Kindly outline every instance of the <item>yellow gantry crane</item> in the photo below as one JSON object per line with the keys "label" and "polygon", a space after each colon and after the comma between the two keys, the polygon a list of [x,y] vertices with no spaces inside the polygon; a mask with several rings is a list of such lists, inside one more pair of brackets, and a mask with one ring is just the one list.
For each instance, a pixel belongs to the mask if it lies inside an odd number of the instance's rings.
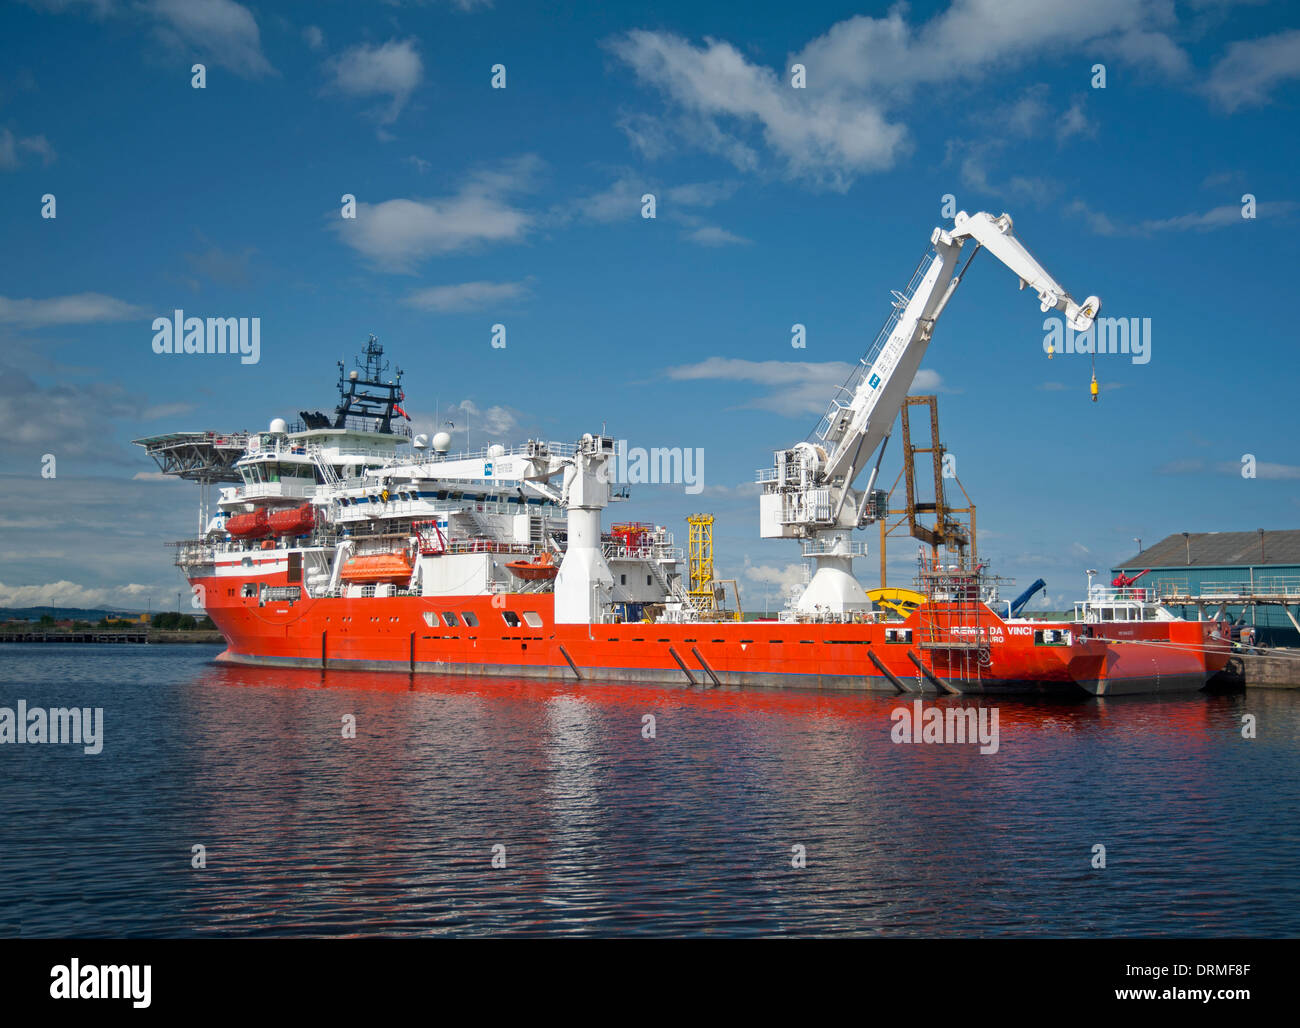
{"label": "yellow gantry crane", "polygon": [[735,598],[735,610],[731,614],[737,622],[743,620],[743,609],[741,605],[738,583],[735,579],[717,579],[714,575],[713,552],[713,535],[714,515],[703,513],[688,515],[689,535],[688,564],[688,595],[693,605],[701,614],[714,615],[728,613],[726,606],[726,587],[730,585]]}
{"label": "yellow gantry crane", "polygon": [[717,605],[714,589],[713,545],[712,532],[715,518],[713,514],[697,513],[688,516],[689,534],[688,566],[689,572],[689,585],[688,594],[694,606],[702,613],[715,613]]}

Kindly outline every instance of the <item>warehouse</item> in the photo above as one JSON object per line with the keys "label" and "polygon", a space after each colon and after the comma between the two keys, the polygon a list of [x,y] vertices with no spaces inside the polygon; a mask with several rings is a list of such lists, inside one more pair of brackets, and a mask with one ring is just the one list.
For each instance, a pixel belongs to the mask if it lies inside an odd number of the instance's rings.
{"label": "warehouse", "polygon": [[[1206,616],[1212,616],[1226,600],[1228,614],[1256,627],[1256,639],[1263,646],[1300,646],[1300,530],[1259,530],[1243,532],[1175,533],[1113,567],[1112,573],[1133,576],[1149,568],[1149,572],[1136,585],[1154,590],[1158,598],[1206,597]],[[1173,604],[1169,607],[1175,614],[1196,619],[1196,604]]]}

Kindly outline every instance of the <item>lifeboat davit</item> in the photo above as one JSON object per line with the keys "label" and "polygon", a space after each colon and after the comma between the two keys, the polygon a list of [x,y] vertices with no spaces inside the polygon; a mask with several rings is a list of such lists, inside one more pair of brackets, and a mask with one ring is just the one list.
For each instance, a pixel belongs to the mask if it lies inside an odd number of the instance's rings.
{"label": "lifeboat davit", "polygon": [[530,581],[546,579],[553,579],[558,573],[559,567],[552,562],[550,551],[544,551],[531,561],[516,561],[507,563],[506,567],[515,575],[521,579]]}
{"label": "lifeboat davit", "polygon": [[259,508],[252,512],[237,514],[227,519],[226,530],[232,536],[248,538],[255,538],[267,535],[271,531],[268,520],[268,514],[266,508]]}
{"label": "lifeboat davit", "polygon": [[403,550],[390,553],[370,554],[354,556],[347,560],[341,571],[341,579],[351,582],[378,582],[399,581],[405,583],[411,579],[412,567],[407,555]]}
{"label": "lifeboat davit", "polygon": [[310,532],[314,527],[314,515],[312,505],[307,502],[298,507],[279,511],[269,516],[269,527],[272,534],[280,536],[297,536]]}

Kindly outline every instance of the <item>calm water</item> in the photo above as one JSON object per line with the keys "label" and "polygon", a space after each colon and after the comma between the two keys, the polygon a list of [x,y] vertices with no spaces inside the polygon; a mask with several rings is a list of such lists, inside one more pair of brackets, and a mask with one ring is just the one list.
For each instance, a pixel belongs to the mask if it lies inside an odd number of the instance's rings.
{"label": "calm water", "polygon": [[[213,666],[216,647],[29,646],[0,644],[0,705],[104,707],[105,746],[97,757],[72,746],[0,745],[0,925],[6,935],[726,934],[1007,935],[1300,935],[1300,692],[1040,704],[999,701],[1001,751],[984,757],[973,746],[895,745],[890,741],[892,698],[540,684],[507,680],[332,674],[264,671]],[[1258,739],[1241,739],[1241,714],[1258,716]],[[1096,843],[1107,846],[1107,869],[1089,867]],[[207,869],[189,867],[194,844],[206,846]],[[642,715],[654,714],[658,738],[642,738]],[[791,868],[793,845],[806,847],[807,868]],[[356,739],[342,739],[342,718],[356,715]],[[495,845],[505,846],[506,868],[490,866]]]}

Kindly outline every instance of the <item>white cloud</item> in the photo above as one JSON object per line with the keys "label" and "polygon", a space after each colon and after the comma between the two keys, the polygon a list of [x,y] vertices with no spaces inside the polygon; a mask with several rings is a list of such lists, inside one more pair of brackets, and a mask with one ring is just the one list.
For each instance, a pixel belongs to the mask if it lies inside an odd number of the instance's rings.
{"label": "white cloud", "polygon": [[83,324],[126,320],[145,316],[145,309],[105,295],[96,293],[82,293],[73,295],[43,299],[12,299],[0,296],[0,324],[10,324],[31,328],[37,328],[55,325]]}
{"label": "white cloud", "polygon": [[454,312],[476,310],[522,298],[528,295],[528,285],[526,281],[508,282],[473,281],[464,283],[431,287],[415,291],[408,295],[403,302],[419,309],[441,312]]}
{"label": "white cloud", "polygon": [[1026,137],[1033,136],[1042,124],[1051,114],[1047,99],[1049,88],[1046,84],[1040,83],[1027,88],[1020,98],[998,111],[993,120],[1018,135]]}
{"label": "white cloud", "polygon": [[200,233],[196,235],[203,249],[181,254],[191,269],[215,282],[234,288],[244,288],[250,283],[250,263],[257,250],[252,247],[245,248],[242,252],[226,251],[208,240]]}
{"label": "white cloud", "polygon": [[850,100],[833,92],[794,90],[772,70],[752,64],[728,42],[709,39],[700,48],[675,35],[635,30],[609,43],[614,53],[632,68],[640,80],[659,89],[682,114],[676,132],[692,139],[695,144],[723,155],[742,170],[752,166],[752,150],[736,133],[758,128],[769,148],[779,156],[788,175],[836,188],[846,188],[857,173],[891,167],[905,143],[905,128],[887,122],[878,105],[861,97]]}
{"label": "white cloud", "polygon": [[[1068,208],[1069,212],[1080,217],[1095,233],[1105,236],[1144,236],[1162,232],[1195,231],[1206,231],[1239,225],[1252,225],[1252,220],[1243,218],[1241,204],[1227,204],[1202,212],[1195,212],[1159,219],[1148,219],[1135,224],[1122,223],[1103,213],[1094,211],[1077,199]],[[1256,206],[1256,220],[1289,215],[1300,208],[1300,204],[1294,200],[1258,202]]]}
{"label": "white cloud", "polygon": [[[1274,462],[1257,461],[1255,465],[1256,478],[1263,480],[1295,480],[1300,479],[1300,466],[1285,464]],[[1243,466],[1241,462],[1237,461],[1216,462],[1214,468],[1217,472],[1240,479]]]}
{"label": "white cloud", "polygon": [[[1198,457],[1171,460],[1157,467],[1157,473],[1175,475],[1216,473],[1240,479],[1243,466],[1240,460],[1220,461],[1212,463]],[[1275,462],[1257,461],[1255,465],[1256,478],[1263,480],[1300,480],[1300,466]]]}
{"label": "white cloud", "polygon": [[45,606],[89,608],[118,607],[132,608],[145,601],[153,590],[147,586],[133,583],[114,588],[90,587],[64,580],[36,585],[10,585],[0,581],[0,606],[15,607],[28,607]]}
{"label": "white cloud", "polygon": [[687,233],[686,239],[701,245],[713,247],[750,244],[752,240],[737,235],[717,226],[705,225]]}
{"label": "white cloud", "polygon": [[42,164],[47,165],[53,162],[56,156],[52,146],[44,136],[17,137],[11,130],[5,127],[0,127],[0,170],[15,170],[23,164],[19,155],[23,152],[33,153],[41,158]]}
{"label": "white cloud", "polygon": [[206,59],[243,77],[256,78],[275,71],[262,53],[258,26],[253,14],[245,7],[230,0],[152,0],[147,9],[161,22],[156,34],[167,44],[192,48]]}
{"label": "white cloud", "polygon": [[1041,206],[1047,205],[1060,191],[1060,185],[1052,179],[1016,174],[1001,182],[995,182],[990,176],[989,165],[1005,146],[1005,139],[983,139],[974,141],[950,140],[947,145],[946,161],[957,160],[962,184],[967,188],[977,192]]}
{"label": "white cloud", "polygon": [[1242,107],[1267,104],[1271,91],[1282,82],[1300,77],[1300,29],[1292,29],[1254,40],[1234,42],[1228,48],[1224,56],[1215,64],[1205,88],[1215,103],[1230,113]]}
{"label": "white cloud", "polygon": [[1056,136],[1058,143],[1063,143],[1075,136],[1092,137],[1096,135],[1097,127],[1095,123],[1088,118],[1084,109],[1085,102],[1082,96],[1076,96],[1072,101],[1070,106],[1059,118],[1056,123]]}
{"label": "white cloud", "polygon": [[[711,357],[701,362],[669,368],[666,373],[672,380],[719,380],[750,383],[770,388],[770,392],[746,403],[742,407],[770,410],[791,417],[823,414],[835,390],[856,369],[856,364],[841,362],[754,361],[737,358]],[[913,388],[930,391],[945,390],[939,373],[920,368],[913,382]]]}
{"label": "white cloud", "polygon": [[528,189],[540,163],[534,158],[524,158],[511,163],[504,170],[477,173],[452,196],[423,199],[393,199],[376,204],[358,203],[356,219],[341,219],[336,211],[329,214],[331,228],[351,247],[384,268],[410,272],[415,264],[428,257],[456,252],[487,244],[517,242],[523,239],[534,224],[534,217],[509,202],[509,195]]}
{"label": "white cloud", "polygon": [[307,25],[302,31],[302,35],[309,48],[313,50],[319,50],[323,48],[325,44],[325,39],[323,31],[317,26],[313,25]]}
{"label": "white cloud", "polygon": [[908,89],[924,84],[978,76],[992,69],[1066,48],[1075,50],[1084,42],[1139,28],[1147,23],[1170,17],[1161,0],[1096,0],[1084,6],[1072,0],[957,0],[923,24],[913,25],[905,21],[906,6],[895,6],[885,18],[857,16],[838,23],[794,58],[808,65],[811,79],[837,87]]}
{"label": "white cloud", "polygon": [[1131,30],[1107,42],[1105,49],[1114,54],[1123,62],[1144,70],[1153,69],[1170,79],[1182,79],[1191,72],[1191,61],[1187,54],[1166,34],[1159,32]]}
{"label": "white cloud", "polygon": [[[0,362],[0,452],[35,461],[44,452],[52,452],[59,458],[96,453],[112,463],[126,460],[113,446],[114,428],[118,422],[150,421],[174,416],[194,410],[190,403],[148,404],[146,398],[129,393],[119,384],[101,381],[84,383],[62,379],[45,386],[30,376],[19,360],[11,357]],[[141,337],[147,347],[147,336]]]}
{"label": "white cloud", "polygon": [[382,45],[358,44],[327,62],[327,69],[332,77],[332,87],[343,94],[361,97],[389,97],[389,105],[373,112],[380,124],[392,124],[423,77],[423,66],[414,39],[388,41]]}
{"label": "white cloud", "polygon": [[656,213],[658,217],[680,215],[688,209],[713,207],[734,195],[739,185],[736,181],[724,180],[696,182],[664,187],[656,179],[625,170],[605,188],[579,198],[553,212],[560,220],[572,216],[598,222],[610,222],[641,217],[643,195],[652,194],[656,197]]}
{"label": "white cloud", "polygon": [[[622,113],[619,124],[634,146],[650,158],[666,155],[677,142],[718,154],[744,171],[758,168],[763,146],[786,176],[841,190],[862,174],[891,167],[909,150],[908,129],[896,112],[916,97],[918,87],[974,79],[1052,54],[1078,54],[1085,44],[1113,51],[1120,60],[1144,60],[1173,76],[1186,68],[1186,56],[1160,29],[1176,20],[1167,0],[1094,0],[1086,5],[1070,0],[956,0],[926,21],[909,21],[907,4],[897,4],[885,17],[855,16],[842,21],[773,68],[754,63],[727,41],[706,38],[701,46],[670,33],[635,30],[605,44],[647,85],[656,88],[668,102],[662,114]],[[1071,110],[1064,123],[1063,138],[1085,132],[1081,108]],[[807,89],[792,89],[788,71],[795,62],[806,67]],[[1033,120],[1039,114],[1031,97],[1017,117]]]}
{"label": "white cloud", "polygon": [[737,190],[739,183],[733,180],[721,180],[691,183],[670,187],[664,190],[667,203],[685,207],[711,207],[730,198]]}
{"label": "white cloud", "polygon": [[451,451],[456,452],[467,449],[467,444],[476,449],[497,442],[512,444],[524,424],[534,424],[535,420],[523,412],[504,405],[493,405],[481,410],[470,398],[456,403],[442,405],[437,412],[412,412],[412,426],[415,431],[430,434],[445,431],[452,436]]}
{"label": "white cloud", "polygon": [[24,0],[32,6],[58,13],[79,6],[93,7],[93,13],[98,17],[102,17],[113,12],[119,0]]}
{"label": "white cloud", "polygon": [[589,220],[604,223],[641,217],[642,196],[655,190],[644,181],[625,173],[605,188],[573,201],[566,210],[558,212],[561,217],[570,214]]}
{"label": "white cloud", "polygon": [[774,588],[758,589],[759,594],[766,597],[775,596],[780,599],[784,599],[797,592],[802,590],[807,580],[805,566],[797,563],[780,566],[766,565],[751,565],[747,556],[746,563],[742,571],[743,580],[762,586],[768,586]]}

